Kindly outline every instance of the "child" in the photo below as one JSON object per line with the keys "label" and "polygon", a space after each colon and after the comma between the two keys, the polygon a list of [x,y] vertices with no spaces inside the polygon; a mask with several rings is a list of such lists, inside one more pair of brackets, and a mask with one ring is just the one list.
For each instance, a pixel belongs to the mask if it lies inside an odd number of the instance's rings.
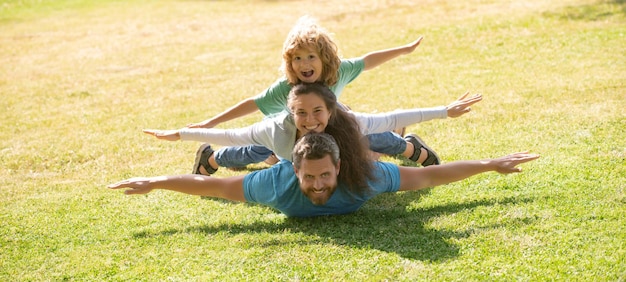
{"label": "child", "polygon": [[[372,69],[396,57],[413,52],[421,42],[421,37],[409,44],[395,48],[371,52],[362,57],[342,60],[338,54],[338,48],[326,30],[319,26],[312,18],[305,16],[300,19],[290,32],[283,45],[283,62],[281,68],[285,75],[260,94],[242,101],[236,105],[212,118],[199,123],[189,124],[190,128],[199,127],[210,128],[229,120],[246,115],[258,110],[267,116],[287,110],[287,96],[292,86],[301,82],[321,82],[329,86],[339,98],[345,86],[356,78],[362,71]],[[224,147],[214,153],[210,145],[202,145],[196,155],[193,173],[198,174],[213,174],[219,166],[232,167],[239,167],[265,160],[273,154],[269,149],[259,146],[235,147]],[[413,145],[415,136],[402,137],[390,132],[368,135],[372,151],[389,155],[396,155],[401,154],[414,161],[418,159],[414,156],[425,155],[429,156],[421,164],[426,166],[440,163],[437,154],[426,145],[417,153]]]}

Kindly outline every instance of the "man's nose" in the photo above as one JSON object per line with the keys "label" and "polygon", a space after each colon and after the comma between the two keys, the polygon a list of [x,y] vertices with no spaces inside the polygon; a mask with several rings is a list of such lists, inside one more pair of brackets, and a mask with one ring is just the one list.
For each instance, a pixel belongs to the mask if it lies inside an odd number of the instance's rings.
{"label": "man's nose", "polygon": [[316,179],[314,182],[314,187],[315,189],[319,189],[323,187],[323,183],[320,179]]}

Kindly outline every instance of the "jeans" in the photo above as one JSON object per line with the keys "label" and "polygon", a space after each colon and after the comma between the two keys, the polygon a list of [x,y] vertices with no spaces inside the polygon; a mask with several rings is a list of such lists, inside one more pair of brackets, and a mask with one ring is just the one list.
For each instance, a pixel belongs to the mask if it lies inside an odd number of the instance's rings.
{"label": "jeans", "polygon": [[399,135],[393,132],[383,132],[385,133],[370,134],[366,136],[368,138],[370,150],[375,152],[393,156],[402,154],[406,149],[407,145],[406,141]]}
{"label": "jeans", "polygon": [[222,167],[243,167],[249,164],[252,164],[262,162],[274,153],[272,151],[263,146],[253,145],[243,147],[223,147],[217,150],[214,157],[218,165]]}
{"label": "jeans", "polygon": [[[242,147],[223,147],[215,152],[215,161],[222,167],[242,167],[251,164],[262,162],[272,155],[272,151],[263,146],[253,145]],[[372,151],[388,155],[398,155],[403,153],[406,149],[406,141],[399,135],[393,132],[386,132],[382,133],[367,135],[369,146]]]}

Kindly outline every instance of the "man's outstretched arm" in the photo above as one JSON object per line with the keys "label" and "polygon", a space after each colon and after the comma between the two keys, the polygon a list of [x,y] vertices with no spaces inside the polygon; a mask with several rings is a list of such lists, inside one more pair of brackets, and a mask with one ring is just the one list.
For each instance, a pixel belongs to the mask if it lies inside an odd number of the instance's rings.
{"label": "man's outstretched arm", "polygon": [[133,178],[121,181],[107,186],[110,189],[127,189],[123,192],[128,195],[141,194],[146,194],[155,189],[169,190],[192,195],[215,197],[235,201],[245,202],[243,190],[243,180],[244,176],[238,176],[222,178],[211,177],[202,175],[190,174],[192,175],[179,175],[151,177]]}
{"label": "man's outstretched arm", "polygon": [[490,171],[495,171],[502,174],[517,173],[522,171],[517,165],[535,160],[541,156],[524,152],[520,152],[498,158],[481,160],[452,162],[446,164],[421,168],[409,167],[399,167],[400,171],[400,191],[417,190],[450,183],[465,179],[474,175]]}

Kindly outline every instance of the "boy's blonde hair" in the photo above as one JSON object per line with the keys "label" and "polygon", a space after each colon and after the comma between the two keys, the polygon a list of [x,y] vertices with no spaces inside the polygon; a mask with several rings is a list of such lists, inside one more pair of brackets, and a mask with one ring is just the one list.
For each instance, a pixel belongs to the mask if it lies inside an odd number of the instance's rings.
{"label": "boy's blonde hair", "polygon": [[338,72],[340,63],[340,59],[337,46],[328,32],[323,28],[318,25],[314,19],[308,16],[303,16],[298,21],[288,35],[283,45],[283,62],[280,70],[286,75],[289,84],[293,85],[301,83],[291,65],[295,51],[304,48],[316,51],[322,62],[323,69],[320,82],[328,86],[332,86],[336,84],[338,79]]}

